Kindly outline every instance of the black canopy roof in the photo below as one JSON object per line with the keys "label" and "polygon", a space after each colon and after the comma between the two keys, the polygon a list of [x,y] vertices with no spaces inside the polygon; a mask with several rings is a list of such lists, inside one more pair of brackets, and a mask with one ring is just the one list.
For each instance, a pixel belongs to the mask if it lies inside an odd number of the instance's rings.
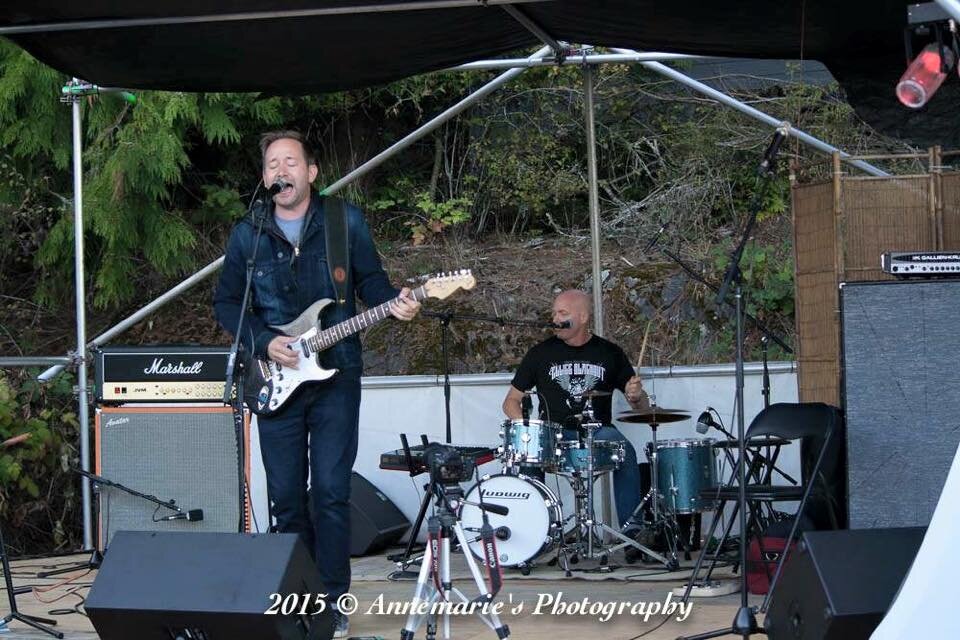
{"label": "black canopy roof", "polygon": [[[542,44],[497,0],[163,0],[77,0],[70,4],[57,0],[37,0],[0,6],[0,30],[53,68],[103,86],[191,91],[260,91],[306,94],[368,86]],[[813,59],[823,61],[842,84],[861,115],[884,132],[922,144],[953,144],[959,128],[946,105],[955,103],[957,81],[920,112],[910,112],[897,103],[892,90],[904,67],[903,36],[908,0],[672,0],[520,0],[511,4],[556,40],[632,49],[735,57]]]}

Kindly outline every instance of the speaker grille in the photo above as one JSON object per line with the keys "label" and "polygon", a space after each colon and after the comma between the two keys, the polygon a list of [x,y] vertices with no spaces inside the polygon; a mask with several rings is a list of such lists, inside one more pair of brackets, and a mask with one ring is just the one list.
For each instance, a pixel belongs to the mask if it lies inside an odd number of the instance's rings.
{"label": "speaker grille", "polygon": [[107,546],[115,533],[122,530],[149,531],[236,532],[240,518],[240,493],[237,445],[231,410],[227,407],[104,408],[97,410],[97,466],[99,475],[137,491],[166,501],[173,499],[182,510],[203,509],[203,520],[194,522],[183,520],[154,522],[155,518],[174,514],[170,510],[112,487],[101,487],[99,500],[100,548]]}
{"label": "speaker grille", "polygon": [[842,289],[844,377],[848,454],[849,525],[854,529],[866,528],[928,526],[960,440],[960,340],[957,335],[957,311],[960,307],[960,281],[942,280],[847,284]]}

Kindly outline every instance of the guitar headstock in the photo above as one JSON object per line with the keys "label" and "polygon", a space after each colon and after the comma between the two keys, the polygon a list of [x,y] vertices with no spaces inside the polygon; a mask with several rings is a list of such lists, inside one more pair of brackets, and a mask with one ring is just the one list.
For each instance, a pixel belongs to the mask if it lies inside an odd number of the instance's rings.
{"label": "guitar headstock", "polygon": [[469,290],[475,286],[476,282],[471,270],[467,269],[462,269],[451,272],[445,272],[429,277],[423,285],[423,288],[429,297],[439,299],[444,299],[451,295],[459,289]]}

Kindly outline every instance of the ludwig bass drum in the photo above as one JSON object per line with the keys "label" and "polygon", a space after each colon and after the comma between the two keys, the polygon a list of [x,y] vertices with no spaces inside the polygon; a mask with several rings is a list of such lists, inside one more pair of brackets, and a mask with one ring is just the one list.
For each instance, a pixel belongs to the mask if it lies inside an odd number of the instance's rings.
{"label": "ludwig bass drum", "polygon": [[[508,515],[500,515],[488,512],[489,522],[495,533],[497,552],[501,566],[514,566],[523,565],[554,548],[560,539],[562,523],[562,512],[556,496],[548,487],[538,480],[522,475],[497,474],[492,476],[484,476],[465,496],[466,501],[480,503],[480,491],[483,491],[483,502],[508,507]],[[472,553],[479,559],[483,559],[483,548],[479,537],[483,519],[481,509],[477,506],[463,503],[459,515]]]}

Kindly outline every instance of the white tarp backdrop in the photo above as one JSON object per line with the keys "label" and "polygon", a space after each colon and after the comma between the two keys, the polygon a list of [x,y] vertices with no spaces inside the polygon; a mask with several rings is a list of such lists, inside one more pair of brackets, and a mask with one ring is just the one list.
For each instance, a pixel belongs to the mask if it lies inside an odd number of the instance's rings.
{"label": "white tarp backdrop", "polygon": [[[406,472],[379,470],[380,453],[401,447],[399,433],[406,433],[411,445],[420,442],[420,433],[441,443],[445,437],[443,378],[435,376],[364,377],[360,419],[359,450],[354,469],[366,478],[395,503],[411,522],[416,519],[426,475],[411,479]],[[733,414],[735,382],[734,366],[730,364],[650,369],[641,369],[645,387],[661,407],[689,410],[691,420],[660,426],[658,440],[692,438],[723,438],[716,430],[702,436],[696,432],[696,417],[709,405],[720,413],[727,429],[736,434],[736,423]],[[451,375],[451,425],[453,444],[497,446],[499,427],[504,418],[501,404],[512,378],[511,374]],[[264,473],[260,456],[256,426],[251,429],[251,494],[259,530],[266,530],[267,503]],[[796,402],[798,397],[795,369],[792,362],[770,363],[771,402]],[[745,404],[746,426],[763,407],[761,365],[749,362],[745,368]],[[650,439],[650,428],[644,425],[622,424],[618,427],[637,449],[638,457],[643,461],[643,448]],[[799,447],[789,446],[782,451],[778,464],[785,472],[800,479]],[[565,517],[572,508],[571,494],[563,480],[561,495]],[[620,393],[614,396],[613,416],[630,409]],[[481,473],[500,473],[500,464],[495,461],[482,467]],[[548,474],[547,485],[555,491],[558,483]],[[724,479],[730,474],[729,467],[721,467]]]}

